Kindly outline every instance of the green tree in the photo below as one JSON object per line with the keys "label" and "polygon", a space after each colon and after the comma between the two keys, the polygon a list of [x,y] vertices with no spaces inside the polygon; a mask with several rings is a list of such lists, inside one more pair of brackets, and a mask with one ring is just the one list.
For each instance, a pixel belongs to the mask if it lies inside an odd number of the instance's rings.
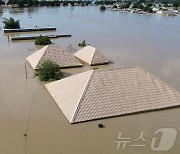
{"label": "green tree", "polygon": [[117,6],[115,5],[113,5],[113,9],[117,8]]}
{"label": "green tree", "polygon": [[135,2],[137,3],[134,3],[133,8],[142,9],[145,7],[139,2]]}
{"label": "green tree", "polygon": [[48,36],[41,36],[41,35],[35,39],[35,44],[38,45],[47,45],[52,43]]}
{"label": "green tree", "polygon": [[139,0],[140,3],[145,3],[147,1],[143,0]]}
{"label": "green tree", "polygon": [[39,76],[38,77],[40,80],[41,81],[59,80],[60,79],[63,77],[63,74],[60,69],[60,64],[59,66],[56,62],[48,61],[50,60],[45,60],[43,61],[38,65],[37,70],[35,73],[35,76]]}
{"label": "green tree", "polygon": [[129,8],[131,4],[130,2],[127,2],[121,5],[120,6],[121,9]]}
{"label": "green tree", "polygon": [[151,7],[149,6],[145,6],[143,10],[144,11],[150,13],[154,12],[153,11]]}
{"label": "green tree", "polygon": [[31,0],[27,0],[27,3],[29,7],[33,5],[33,1]]}
{"label": "green tree", "polygon": [[0,1],[0,5],[3,5],[5,3],[1,0]]}
{"label": "green tree", "polygon": [[19,7],[24,7],[25,1],[23,0],[18,0],[17,4],[18,4]]}
{"label": "green tree", "polygon": [[103,5],[101,6],[100,7],[101,12],[102,11],[106,10],[105,6]]}
{"label": "green tree", "polygon": [[175,1],[171,4],[173,4],[173,7],[178,8],[180,6],[180,2],[176,1]]}
{"label": "green tree", "polygon": [[4,18],[3,22],[4,24],[4,28],[11,29],[19,29],[20,27],[20,22],[19,24],[20,20],[14,20],[14,18],[10,17],[9,19],[5,18]]}

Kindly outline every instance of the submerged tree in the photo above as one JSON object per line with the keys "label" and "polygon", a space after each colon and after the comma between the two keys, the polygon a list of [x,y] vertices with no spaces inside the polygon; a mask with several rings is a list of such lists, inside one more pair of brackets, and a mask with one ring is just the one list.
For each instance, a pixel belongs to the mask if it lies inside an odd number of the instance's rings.
{"label": "submerged tree", "polygon": [[63,77],[63,74],[61,70],[60,71],[60,67],[56,62],[48,61],[50,60],[45,60],[43,61],[38,65],[37,70],[35,73],[35,76],[39,76],[38,77],[40,80],[41,81],[59,80],[60,79]]}
{"label": "submerged tree", "polygon": [[78,44],[80,48],[81,47],[85,47],[90,44],[87,44],[85,40],[83,42]]}
{"label": "submerged tree", "polygon": [[41,36],[41,35],[35,39],[35,44],[38,45],[47,45],[52,43],[48,36]]}
{"label": "submerged tree", "polygon": [[4,24],[4,28],[11,29],[19,29],[20,27],[20,22],[19,24],[20,20],[14,20],[14,18],[10,17],[9,19],[5,18],[4,18],[3,22]]}
{"label": "submerged tree", "polygon": [[100,10],[102,11],[106,10],[106,8],[103,4],[101,7],[100,5]]}

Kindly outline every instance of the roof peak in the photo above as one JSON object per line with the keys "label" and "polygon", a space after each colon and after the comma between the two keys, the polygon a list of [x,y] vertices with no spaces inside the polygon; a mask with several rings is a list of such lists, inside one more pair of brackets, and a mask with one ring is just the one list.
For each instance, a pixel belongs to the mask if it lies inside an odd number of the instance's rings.
{"label": "roof peak", "polygon": [[107,64],[109,61],[106,57],[95,48],[91,46],[87,46],[74,53],[74,57],[75,56],[79,59],[90,65],[94,65]]}

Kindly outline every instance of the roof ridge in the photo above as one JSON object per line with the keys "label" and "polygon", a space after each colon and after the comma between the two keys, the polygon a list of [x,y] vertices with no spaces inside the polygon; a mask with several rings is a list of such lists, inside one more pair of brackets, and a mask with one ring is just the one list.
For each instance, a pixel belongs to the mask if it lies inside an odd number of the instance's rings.
{"label": "roof ridge", "polygon": [[95,50],[98,50],[94,47],[91,47],[95,49],[91,60],[90,63],[91,64],[95,55],[95,52],[98,52]]}
{"label": "roof ridge", "polygon": [[92,79],[93,75],[95,71],[93,70],[91,70],[92,72],[90,76],[87,84],[85,88],[84,87],[84,91],[78,105],[74,114],[72,121],[72,123],[75,122],[77,115],[78,112],[80,108],[82,102],[84,98],[84,96],[86,93]]}
{"label": "roof ridge", "polygon": [[133,69],[137,68],[141,69],[141,67],[137,65],[133,65],[135,66],[123,67],[115,67],[105,68],[101,68],[94,70],[97,71],[103,71],[106,70],[104,71],[111,70],[116,70],[129,69]]}
{"label": "roof ridge", "polygon": [[[43,56],[45,55],[46,51],[49,47],[49,45],[47,45],[43,47],[44,49],[46,47],[45,51],[44,52],[39,60],[39,61],[36,66],[37,67],[40,63]],[[38,51],[42,49],[42,48],[38,50]]]}

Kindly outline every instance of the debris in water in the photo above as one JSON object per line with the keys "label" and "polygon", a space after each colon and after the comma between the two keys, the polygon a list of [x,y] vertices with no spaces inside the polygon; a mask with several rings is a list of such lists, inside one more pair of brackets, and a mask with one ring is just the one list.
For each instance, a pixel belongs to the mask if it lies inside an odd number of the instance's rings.
{"label": "debris in water", "polygon": [[103,128],[106,127],[102,124],[98,124],[99,129],[100,128]]}

